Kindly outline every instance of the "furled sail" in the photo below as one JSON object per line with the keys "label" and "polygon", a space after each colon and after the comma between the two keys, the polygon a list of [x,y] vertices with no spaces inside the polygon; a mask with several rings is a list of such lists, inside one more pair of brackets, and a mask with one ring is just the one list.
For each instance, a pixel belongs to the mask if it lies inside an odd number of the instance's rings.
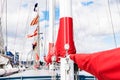
{"label": "furled sail", "polygon": [[61,57],[65,57],[66,55],[65,45],[67,44],[69,47],[68,52],[66,53],[71,54],[75,54],[76,52],[75,45],[74,47],[73,32],[73,25],[72,10],[72,1],[70,0],[60,0],[60,21],[58,33],[56,44],[56,52],[57,54],[56,55]]}
{"label": "furled sail", "polygon": [[51,59],[54,54],[55,56],[55,52],[54,48],[55,50],[54,41],[54,25],[55,11],[55,0],[49,0],[49,35],[48,33],[49,37],[49,41],[48,39],[49,44],[48,47],[49,45],[48,52],[47,56],[44,57],[44,60],[48,63],[46,64],[51,63]]}
{"label": "furled sail", "polygon": [[76,52],[75,45],[74,47],[73,34],[73,19],[70,17],[61,17],[60,20],[60,24],[59,28],[58,35],[56,43],[56,52],[57,54],[56,55],[61,57],[65,57],[66,53],[65,47],[64,49],[65,44],[69,44],[68,54],[75,54]]}
{"label": "furled sail", "polygon": [[71,54],[70,57],[78,66],[79,68],[88,72],[94,75],[99,79],[97,80],[120,80],[120,75],[119,77],[120,73],[120,48],[116,48],[116,49],[109,50],[100,52],[98,52],[91,54],[80,54],[82,53],[78,54]]}
{"label": "furled sail", "polygon": [[[69,54],[75,54],[76,52],[76,50],[74,45],[73,34],[73,24],[72,13],[71,0],[60,0],[60,20],[58,33],[57,38],[55,45],[52,49],[53,51],[54,49],[53,53],[49,53],[47,57],[45,57],[45,60],[49,63],[51,62],[51,58],[54,54],[57,58],[57,60],[59,60],[58,57],[65,57],[66,55],[65,45],[68,44],[69,48],[67,52]],[[49,48],[50,50],[50,47]]]}

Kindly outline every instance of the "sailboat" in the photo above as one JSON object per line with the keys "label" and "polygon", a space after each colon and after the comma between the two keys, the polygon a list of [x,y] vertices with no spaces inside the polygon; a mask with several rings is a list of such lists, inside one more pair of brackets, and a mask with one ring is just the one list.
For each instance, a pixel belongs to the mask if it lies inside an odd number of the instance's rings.
{"label": "sailboat", "polygon": [[[49,72],[48,70],[39,70],[40,65],[39,65],[39,33],[40,35],[39,28],[39,23],[37,27],[37,33],[35,29],[34,35],[28,37],[32,37],[38,35],[37,39],[38,41],[35,41],[32,46],[33,46],[33,50],[36,50],[33,52],[37,55],[34,56],[35,60],[35,65],[34,63],[36,69],[34,70],[33,68],[32,70],[28,68],[24,71],[23,72],[12,75],[11,75],[1,78],[0,79],[33,79],[45,79],[49,80],[51,79],[56,80],[54,79],[69,80],[74,80],[74,67],[73,63],[76,62],[79,67],[81,68],[81,67],[80,61],[82,63],[81,59],[83,60],[83,64],[88,64],[86,63],[88,62],[84,63],[84,61],[86,61],[90,58],[87,58],[83,56],[81,57],[77,54],[76,53],[76,49],[74,44],[73,29],[73,25],[72,10],[71,4],[72,4],[71,0],[60,0],[60,22],[59,27],[58,34],[56,42],[54,41],[53,37],[54,37],[53,33],[54,25],[54,1],[52,0],[50,0],[51,5],[50,6],[51,9],[50,14],[51,14],[50,17],[50,29],[51,34],[49,41],[49,49],[48,54],[49,55],[45,56],[46,61],[49,65],[53,71]],[[60,72],[58,73],[55,72],[55,67],[57,62],[61,64]],[[112,53],[120,50],[116,49],[114,50],[100,52],[102,56],[102,53]],[[85,67],[86,71],[90,72],[89,71],[89,69],[87,69],[86,70],[86,66],[88,68],[88,66],[89,65],[85,65]],[[87,78],[89,79],[91,78],[93,79],[94,77],[90,75],[91,76]],[[83,76],[83,78],[80,76],[81,79],[84,79],[85,76]],[[39,18],[38,15],[37,18]],[[83,70],[84,68],[84,67],[82,68]],[[18,73],[18,68],[17,71]],[[12,71],[14,71],[13,69]],[[3,72],[5,71],[1,71]],[[6,73],[2,73],[4,74]],[[52,73],[52,77],[51,75]]]}

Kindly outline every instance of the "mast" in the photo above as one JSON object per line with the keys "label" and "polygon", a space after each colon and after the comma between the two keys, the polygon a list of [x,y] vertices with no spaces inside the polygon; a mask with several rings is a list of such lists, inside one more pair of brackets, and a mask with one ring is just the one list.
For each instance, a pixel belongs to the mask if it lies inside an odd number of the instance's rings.
{"label": "mast", "polygon": [[[40,58],[40,31],[39,18],[40,18],[39,13],[39,4],[38,6],[37,14],[38,16],[38,27],[37,25],[38,29],[38,44],[37,49],[38,47],[37,51],[38,49],[38,53],[37,53],[39,58]],[[38,60],[38,66],[39,64],[39,59]]]}
{"label": "mast", "polygon": [[[50,0],[49,3],[49,37],[50,35],[49,44],[49,53],[52,53],[54,55],[51,57],[52,63],[55,67],[54,62],[55,62],[54,59],[52,61],[52,57],[53,58],[55,58],[54,51],[54,26],[55,12],[55,0]],[[53,68],[53,67],[52,66],[52,68]]]}
{"label": "mast", "polygon": [[6,1],[6,43],[5,50],[5,54],[7,54],[8,41],[7,34],[7,0]]}
{"label": "mast", "polygon": [[55,0],[49,0],[49,16],[50,14],[49,19],[49,37],[50,35],[49,43],[54,43],[54,22],[55,16],[54,18],[55,14]]}
{"label": "mast", "polygon": [[2,10],[3,12],[2,8],[3,10],[2,0],[0,0],[0,6],[1,4],[0,9],[0,53],[3,53],[4,48],[2,47],[4,47],[4,43],[2,30]]}
{"label": "mast", "polygon": [[60,66],[61,80],[74,80],[74,63],[68,56],[68,54],[75,54],[76,52],[75,45],[74,47],[73,34],[73,25],[72,10],[72,0],[60,0],[60,24],[58,36],[57,41],[57,45],[56,43],[57,47],[57,54],[61,56],[62,58],[60,60],[61,64]]}
{"label": "mast", "polygon": [[39,69],[39,65],[41,64],[39,64],[40,54],[40,31],[39,18],[40,18],[39,13],[39,6],[37,2],[36,5],[36,10],[38,18],[37,29],[38,32],[37,33],[38,37],[37,35],[37,51],[34,52],[36,52],[35,55],[36,64],[35,64],[37,69],[38,67]]}
{"label": "mast", "polygon": [[28,36],[29,37],[34,37],[34,43],[33,41],[32,45],[34,56],[34,68],[39,68],[40,64],[39,65],[40,53],[40,32],[39,19],[40,18],[39,15],[39,8],[38,3],[35,3],[34,10],[35,13],[36,11],[36,16],[32,21],[30,25],[33,26],[33,25],[37,25],[36,29],[35,29],[33,34]]}
{"label": "mast", "polygon": [[50,70],[52,70],[52,80],[56,80],[55,72],[53,71],[55,71],[55,67],[56,59],[54,52],[55,52],[54,49],[55,51],[54,46],[54,26],[55,12],[55,0],[49,0],[49,37],[50,35],[49,44],[49,49],[48,56],[51,52],[52,54],[50,55],[52,55],[51,59],[52,63],[48,66],[50,66]]}
{"label": "mast", "polygon": [[55,56],[54,51],[55,53],[54,48],[54,25],[55,11],[55,1],[53,0],[49,0],[49,42],[48,40],[49,44],[48,47],[49,45],[48,52],[47,57],[46,55],[44,59],[47,63],[51,63],[52,61],[52,57],[53,55],[55,59]]}

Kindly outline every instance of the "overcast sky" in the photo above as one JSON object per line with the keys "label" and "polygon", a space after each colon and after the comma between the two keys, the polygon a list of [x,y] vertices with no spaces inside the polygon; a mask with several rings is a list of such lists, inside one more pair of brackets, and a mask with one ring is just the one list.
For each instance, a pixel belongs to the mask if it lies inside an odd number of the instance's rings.
{"label": "overcast sky", "polygon": [[[120,45],[120,1],[118,0],[109,0],[110,5],[109,3],[108,5],[108,0],[72,0],[72,10],[74,29],[74,40],[77,52],[78,53],[90,53],[105,50],[109,49],[116,48],[114,39],[113,30],[114,28],[115,37],[117,45],[118,48]],[[33,12],[34,5],[37,1],[39,4],[40,12],[39,10],[40,18],[40,24],[41,32],[48,34],[48,30],[49,24],[48,25],[49,20],[48,15],[49,11],[48,10],[48,5],[46,5],[46,1],[50,1],[48,0],[7,0],[7,18],[8,36],[8,50],[13,52],[14,53],[16,51],[21,53],[26,54],[31,50],[32,46],[33,38],[28,39],[26,36],[27,34],[31,34],[34,30],[37,27],[35,26],[30,27],[30,23],[35,16],[36,15],[34,11]],[[56,0],[56,6],[55,10],[56,14],[55,23],[55,37],[57,34],[57,30],[59,26],[59,2],[60,1]],[[4,41],[5,39],[5,29],[6,31],[5,24],[5,2],[6,0],[1,0],[4,5],[3,8],[2,25],[3,29]],[[43,56],[43,51],[44,51],[42,46],[42,51],[41,56]],[[43,36],[43,43],[45,39],[45,36]],[[46,38],[46,39],[50,39],[49,38],[47,35]],[[47,50],[47,45],[46,48],[45,50]],[[110,8],[110,12],[109,10]],[[46,41],[47,44],[47,40]]]}

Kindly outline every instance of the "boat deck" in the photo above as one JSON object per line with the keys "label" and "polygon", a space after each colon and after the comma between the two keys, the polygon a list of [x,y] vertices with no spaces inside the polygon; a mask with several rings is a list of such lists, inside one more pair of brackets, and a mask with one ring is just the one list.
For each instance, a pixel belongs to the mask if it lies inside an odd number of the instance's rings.
{"label": "boat deck", "polygon": [[[54,73],[53,71],[45,70],[27,70],[22,72],[21,72],[8,76],[4,77],[0,77],[0,80],[60,80],[60,75],[56,73],[60,73],[58,72]],[[85,72],[80,72],[78,76],[78,80],[95,80],[95,78],[89,74]],[[55,74],[54,78],[52,75],[54,75]],[[84,74],[86,75],[83,75]]]}

